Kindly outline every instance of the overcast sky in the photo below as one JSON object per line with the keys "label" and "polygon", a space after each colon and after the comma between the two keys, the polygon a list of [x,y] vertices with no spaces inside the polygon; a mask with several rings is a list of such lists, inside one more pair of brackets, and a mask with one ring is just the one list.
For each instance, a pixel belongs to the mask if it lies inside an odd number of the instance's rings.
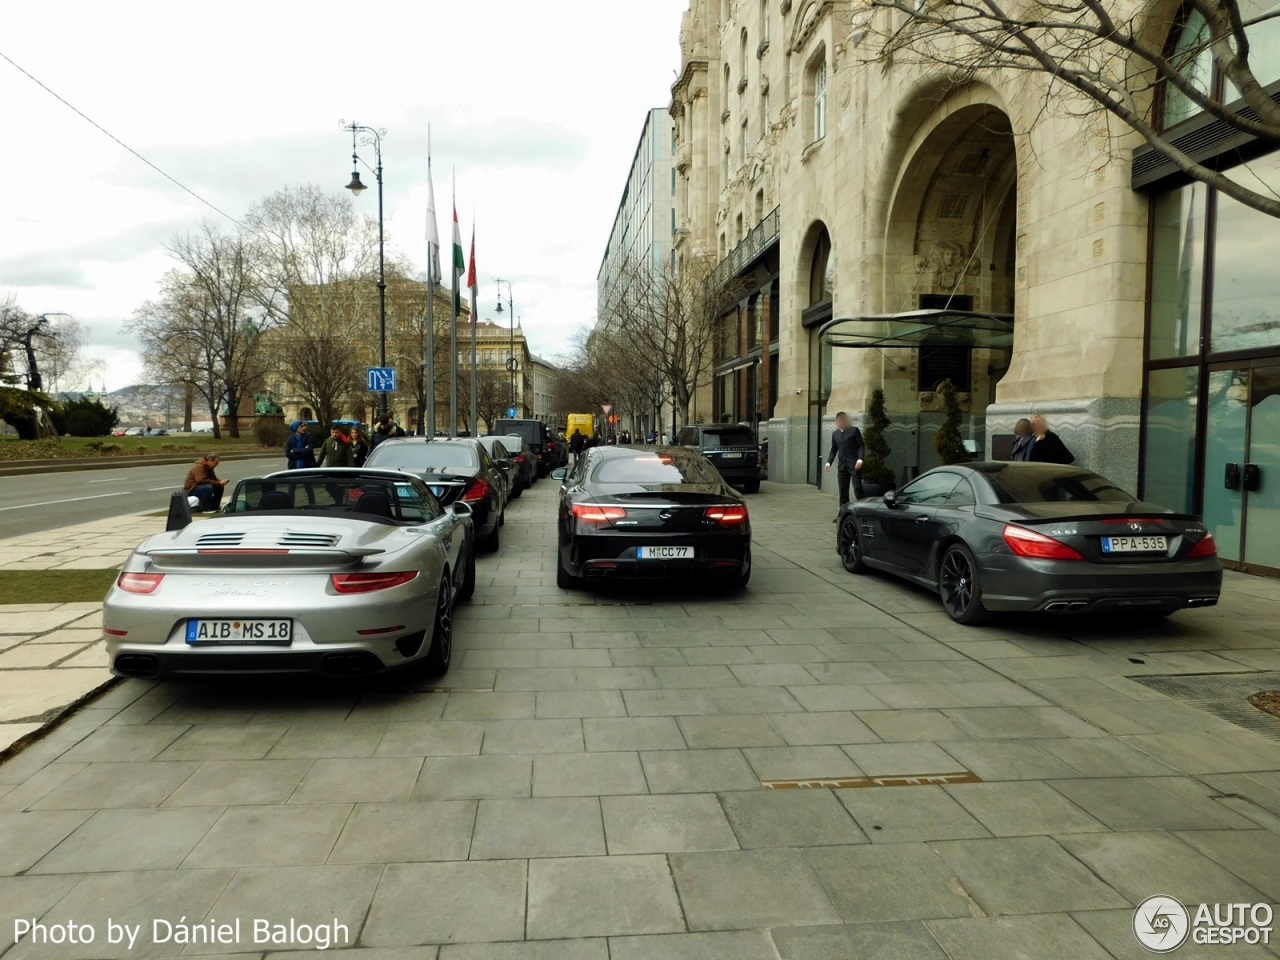
{"label": "overcast sky", "polygon": [[[667,104],[679,58],[677,29],[688,0],[486,0],[369,4],[284,0],[225,0],[219,4],[51,2],[5,5],[0,50],[105,128],[219,208],[239,218],[256,199],[285,185],[312,181],[341,190],[350,175],[350,137],[338,127],[341,118],[387,129],[384,152],[388,240],[425,270],[427,125],[432,124],[434,176],[442,242],[450,242],[450,170],[456,166],[458,205],[466,245],[475,209],[482,314],[493,316],[496,275],[512,280],[518,314],[537,354],[561,353],[571,332],[594,321],[596,274],[647,109]],[[31,312],[69,311],[88,329],[86,353],[101,356],[111,390],[144,379],[134,342],[120,331],[124,320],[154,292],[169,265],[164,242],[216,214],[151,170],[1,59],[0,102],[5,106],[6,147],[0,154],[0,298],[11,292]],[[356,204],[375,214],[376,193],[370,189]]]}

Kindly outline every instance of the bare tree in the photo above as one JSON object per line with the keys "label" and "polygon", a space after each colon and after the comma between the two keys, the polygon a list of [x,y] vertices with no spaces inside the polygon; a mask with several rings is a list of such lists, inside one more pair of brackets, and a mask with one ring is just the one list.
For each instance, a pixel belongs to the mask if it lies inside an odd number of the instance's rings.
{"label": "bare tree", "polygon": [[0,383],[5,394],[0,400],[3,419],[17,430],[23,440],[58,434],[48,414],[53,403],[47,391],[44,375],[49,374],[51,383],[56,385],[68,366],[75,362],[80,348],[79,326],[73,319],[64,315],[53,321],[46,315],[33,316],[19,306],[13,294],[0,301]]}
{"label": "bare tree", "polygon": [[650,395],[658,383],[669,392],[679,423],[688,423],[690,405],[698,389],[711,383],[719,315],[736,304],[741,294],[737,281],[719,285],[710,277],[712,262],[708,257],[686,262],[683,270],[648,262],[628,263],[620,271],[612,292],[601,307],[600,319],[588,348],[593,363],[613,362],[609,376],[629,385],[640,396]]}
{"label": "bare tree", "polygon": [[228,410],[230,436],[239,437],[238,411],[242,397],[263,376],[265,359],[261,338],[272,322],[262,308],[261,280],[253,247],[242,234],[225,235],[207,222],[196,233],[175,239],[168,249],[181,265],[162,279],[160,297],[138,309],[125,328],[141,339],[150,368],[172,383],[194,383],[207,401],[215,437],[220,437],[219,408],[225,403]]}
{"label": "bare tree", "polygon": [[[493,367],[477,367],[477,417],[484,422],[486,430],[491,431],[495,422],[505,416],[510,400],[510,386],[509,375],[506,371]],[[459,392],[463,392],[462,382],[466,379],[468,401],[467,406],[469,412],[470,371],[467,369],[464,376],[460,369]],[[475,436],[480,432],[476,429]]]}
{"label": "bare tree", "polygon": [[[1167,136],[1154,108],[1162,99],[1181,98],[1194,110],[1203,111],[1241,133],[1280,144],[1280,107],[1257,80],[1250,58],[1252,29],[1280,15],[1278,8],[1251,18],[1243,15],[1238,0],[1192,0],[1187,6],[1188,41],[1172,53],[1167,42],[1171,31],[1184,23],[1170,15],[1151,12],[1151,5],[1108,0],[871,0],[871,8],[854,15],[854,36],[872,49],[866,60],[883,64],[941,66],[953,85],[995,74],[1040,74],[1041,114],[1050,109],[1086,114],[1105,112],[1127,125],[1188,176],[1212,186],[1245,205],[1270,216],[1280,216],[1280,197],[1253,189],[1194,159]],[[1219,96],[1210,81],[1214,62],[1226,80]]]}
{"label": "bare tree", "polygon": [[359,394],[368,346],[372,341],[377,288],[374,272],[377,249],[376,222],[358,215],[348,198],[329,194],[314,184],[280,190],[255,205],[247,216],[255,247],[261,255],[264,283],[260,286],[261,303],[280,326],[271,336],[271,353],[284,374],[310,403],[321,421],[328,421],[340,415],[343,405]]}

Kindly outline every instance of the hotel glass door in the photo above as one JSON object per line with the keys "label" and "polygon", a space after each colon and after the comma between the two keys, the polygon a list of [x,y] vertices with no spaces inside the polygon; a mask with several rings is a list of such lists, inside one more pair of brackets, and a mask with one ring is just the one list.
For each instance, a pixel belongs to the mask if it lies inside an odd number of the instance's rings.
{"label": "hotel glass door", "polygon": [[1209,369],[1205,440],[1204,519],[1216,538],[1219,554],[1225,560],[1280,570],[1280,364],[1274,359],[1255,361],[1253,365]]}

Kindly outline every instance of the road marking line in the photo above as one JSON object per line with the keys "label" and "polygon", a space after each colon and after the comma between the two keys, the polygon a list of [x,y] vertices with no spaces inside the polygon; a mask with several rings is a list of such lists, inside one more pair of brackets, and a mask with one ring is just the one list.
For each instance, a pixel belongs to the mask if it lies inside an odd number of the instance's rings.
{"label": "road marking line", "polygon": [[124,482],[129,478],[123,477],[117,478],[110,478],[86,481],[91,484],[100,483],[107,483]]}
{"label": "road marking line", "polygon": [[122,491],[104,494],[31,503],[5,507],[0,507],[0,512],[51,505],[128,495],[132,491]]}

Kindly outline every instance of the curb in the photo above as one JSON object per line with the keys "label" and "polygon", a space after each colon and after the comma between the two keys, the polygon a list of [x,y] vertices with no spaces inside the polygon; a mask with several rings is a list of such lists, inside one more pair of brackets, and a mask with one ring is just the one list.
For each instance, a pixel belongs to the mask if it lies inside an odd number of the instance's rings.
{"label": "curb", "polygon": [[[176,455],[156,455],[85,458],[70,458],[0,462],[0,477],[63,472],[78,472],[94,470],[119,469],[141,466],[154,466],[173,465],[194,462],[195,456],[188,453]],[[271,459],[276,453],[265,448],[260,451],[228,453],[219,457],[222,462],[256,459]]]}
{"label": "curb", "polygon": [[121,683],[124,678],[113,676],[99,685],[65,706],[56,709],[55,713],[37,729],[21,737],[0,752],[0,765],[20,754],[26,749],[43,739],[69,719],[81,709]]}

